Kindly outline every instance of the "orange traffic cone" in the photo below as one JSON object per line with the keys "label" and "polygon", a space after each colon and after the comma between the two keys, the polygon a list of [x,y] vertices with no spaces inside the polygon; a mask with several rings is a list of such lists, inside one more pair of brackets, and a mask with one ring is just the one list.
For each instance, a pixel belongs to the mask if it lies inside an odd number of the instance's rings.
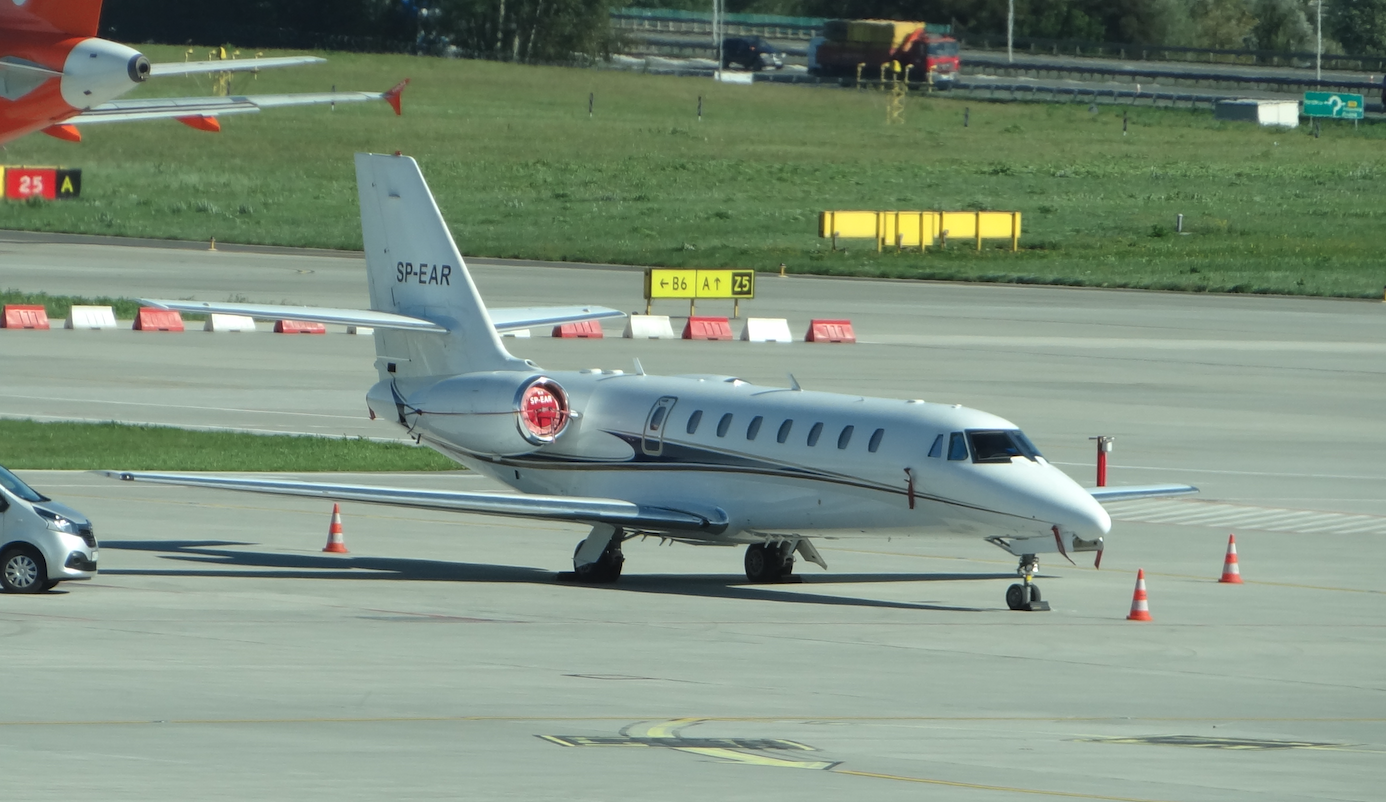
{"label": "orange traffic cone", "polygon": [[1239,584],[1243,583],[1240,573],[1235,541],[1235,535],[1230,534],[1228,544],[1222,575],[1219,581],[1221,583],[1228,583]]}
{"label": "orange traffic cone", "polygon": [[334,502],[327,544],[322,551],[330,553],[349,553],[344,543],[339,505]]}
{"label": "orange traffic cone", "polygon": [[1143,569],[1138,569],[1138,575],[1133,597],[1131,609],[1126,620],[1143,621],[1151,621],[1144,578]]}

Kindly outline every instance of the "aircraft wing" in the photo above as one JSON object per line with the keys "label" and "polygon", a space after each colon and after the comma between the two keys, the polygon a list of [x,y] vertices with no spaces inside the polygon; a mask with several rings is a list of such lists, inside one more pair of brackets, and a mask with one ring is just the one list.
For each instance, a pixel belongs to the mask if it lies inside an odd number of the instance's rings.
{"label": "aircraft wing", "polygon": [[188,98],[145,98],[113,101],[96,106],[64,122],[77,125],[111,122],[124,122],[142,120],[208,117],[242,113],[255,113],[267,108],[302,105],[319,105],[377,100],[384,100],[390,104],[398,116],[401,112],[400,97],[407,80],[388,91],[382,93],[347,92],[306,93],[248,96],[219,96]]}
{"label": "aircraft wing", "polygon": [[316,307],[239,303],[216,303],[147,299],[141,299],[141,303],[153,307],[195,314],[230,314],[270,320],[289,320],[401,330],[446,333],[447,329],[430,321],[387,312]]}
{"label": "aircraft wing", "polygon": [[588,320],[624,317],[625,313],[615,309],[598,306],[571,306],[565,307],[491,308],[488,312],[496,329],[503,332],[534,327],[552,326]]}
{"label": "aircraft wing", "polygon": [[720,533],[727,525],[727,515],[719,509],[707,514],[639,505],[626,501],[611,499],[408,489],[402,488],[307,482],[235,476],[104,471],[94,471],[106,477],[125,481],[327,499],[423,509],[592,524],[603,523],[619,527],[667,532],[697,532]]}
{"label": "aircraft wing", "polygon": [[1125,501],[1148,498],[1171,497],[1195,494],[1199,492],[1199,488],[1188,485],[1153,485],[1151,486],[1134,486],[1087,488],[1088,492],[1099,502],[1110,502]]}
{"label": "aircraft wing", "polygon": [[157,63],[151,65],[150,77],[159,77],[228,72],[239,72],[322,63],[327,62],[324,58],[312,56],[293,56],[288,57],[253,58],[206,61]]}

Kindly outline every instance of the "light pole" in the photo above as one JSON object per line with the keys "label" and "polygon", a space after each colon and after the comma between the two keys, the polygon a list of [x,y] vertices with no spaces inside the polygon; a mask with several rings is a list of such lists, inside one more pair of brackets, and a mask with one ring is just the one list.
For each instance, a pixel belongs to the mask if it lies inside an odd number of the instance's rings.
{"label": "light pole", "polygon": [[1007,50],[1008,62],[1013,62],[1013,38],[1014,16],[1014,0],[1008,0],[1007,35]]}
{"label": "light pole", "polygon": [[717,61],[716,70],[719,77],[723,66],[723,38],[722,34],[723,0],[713,0],[712,21],[712,32]]}
{"label": "light pole", "polygon": [[1318,0],[1317,4],[1316,39],[1317,37],[1316,58],[1316,80],[1321,81],[1321,60],[1323,47],[1322,36],[1322,22],[1323,0]]}

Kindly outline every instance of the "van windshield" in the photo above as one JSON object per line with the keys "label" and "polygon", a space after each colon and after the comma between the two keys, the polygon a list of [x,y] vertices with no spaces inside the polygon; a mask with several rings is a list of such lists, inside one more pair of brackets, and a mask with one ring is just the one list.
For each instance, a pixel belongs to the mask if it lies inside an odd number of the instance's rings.
{"label": "van windshield", "polygon": [[48,499],[35,491],[7,469],[0,467],[0,486],[22,500],[29,502],[38,502],[47,501]]}

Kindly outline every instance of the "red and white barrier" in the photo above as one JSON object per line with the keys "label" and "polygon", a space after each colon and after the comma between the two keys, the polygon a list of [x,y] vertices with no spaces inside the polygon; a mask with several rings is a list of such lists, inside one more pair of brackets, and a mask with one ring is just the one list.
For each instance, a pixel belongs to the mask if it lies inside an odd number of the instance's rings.
{"label": "red and white barrier", "polygon": [[622,338],[641,339],[676,339],[671,323],[670,317],[666,315],[630,315]]}
{"label": "red and white barrier", "polygon": [[823,343],[855,343],[856,340],[852,322],[847,319],[812,319],[804,342]]}
{"label": "red and white barrier", "polygon": [[729,319],[724,317],[695,317],[688,317],[686,325],[682,333],[682,339],[689,340],[730,340],[734,339],[730,326]]}
{"label": "red and white barrier", "polygon": [[210,314],[204,325],[204,331],[213,332],[257,332],[257,325],[252,317],[240,315],[222,314]]}
{"label": "red and white barrier", "polygon": [[280,320],[275,323],[273,332],[283,334],[298,334],[321,335],[326,334],[326,327],[324,323],[288,320]]}
{"label": "red and white barrier", "polygon": [[140,331],[181,332],[185,330],[181,315],[178,311],[161,309],[150,307],[141,307],[133,324],[133,330]]}
{"label": "red and white barrier", "polygon": [[50,330],[50,325],[45,306],[40,305],[4,305],[3,310],[3,320],[0,320],[0,327],[11,329],[21,329]]}
{"label": "red and white barrier", "polygon": [[787,343],[792,342],[794,338],[790,331],[787,319],[748,318],[740,336],[740,341],[759,342],[770,342]]}
{"label": "red and white barrier", "polygon": [[552,338],[565,338],[600,339],[604,338],[604,333],[599,320],[588,320],[554,326],[551,334]]}
{"label": "red and white barrier", "polygon": [[65,322],[64,328],[71,330],[88,330],[113,329],[118,327],[112,306],[103,306],[75,305],[70,307],[69,314]]}

